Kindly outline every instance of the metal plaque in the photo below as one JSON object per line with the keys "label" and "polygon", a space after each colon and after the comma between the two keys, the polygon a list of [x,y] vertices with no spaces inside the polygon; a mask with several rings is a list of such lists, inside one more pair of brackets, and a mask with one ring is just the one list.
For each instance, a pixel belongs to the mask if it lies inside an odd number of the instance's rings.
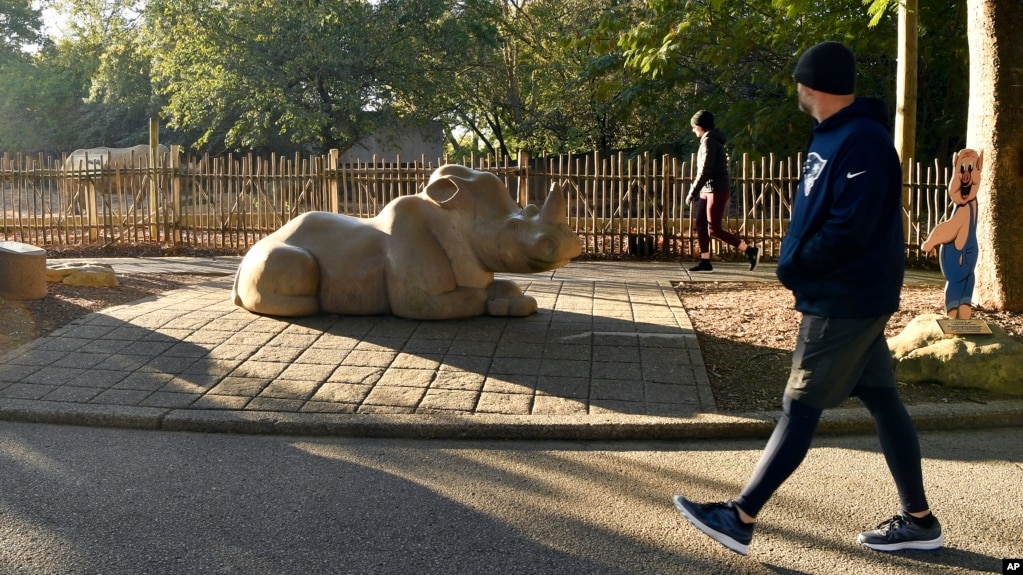
{"label": "metal plaque", "polygon": [[956,319],[949,318],[936,320],[945,335],[989,335],[993,333],[985,321],[978,319]]}

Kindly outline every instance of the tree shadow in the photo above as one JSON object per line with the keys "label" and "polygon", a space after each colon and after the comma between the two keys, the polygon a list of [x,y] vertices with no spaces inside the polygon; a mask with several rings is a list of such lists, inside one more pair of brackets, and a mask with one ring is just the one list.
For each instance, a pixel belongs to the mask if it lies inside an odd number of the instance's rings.
{"label": "tree shadow", "polygon": [[[620,574],[632,571],[585,555],[552,548],[504,521],[460,503],[405,478],[348,461],[309,453],[280,440],[249,436],[134,433],[126,430],[84,429],[70,434],[54,428],[3,424],[3,446],[0,455],[5,471],[0,478],[0,489],[4,494],[4,570],[32,570],[43,564],[63,573],[219,572],[246,573],[392,573],[457,574],[496,573],[573,573]],[[47,493],[44,503],[37,498],[40,492]]]}

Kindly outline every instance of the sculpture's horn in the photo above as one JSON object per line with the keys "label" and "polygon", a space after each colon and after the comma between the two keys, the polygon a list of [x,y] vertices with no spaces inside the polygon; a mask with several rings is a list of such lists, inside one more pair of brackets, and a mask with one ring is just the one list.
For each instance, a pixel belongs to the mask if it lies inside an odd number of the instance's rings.
{"label": "sculpture's horn", "polygon": [[560,183],[552,183],[550,191],[547,198],[542,207],[540,215],[540,220],[554,223],[567,223],[566,206],[566,201]]}

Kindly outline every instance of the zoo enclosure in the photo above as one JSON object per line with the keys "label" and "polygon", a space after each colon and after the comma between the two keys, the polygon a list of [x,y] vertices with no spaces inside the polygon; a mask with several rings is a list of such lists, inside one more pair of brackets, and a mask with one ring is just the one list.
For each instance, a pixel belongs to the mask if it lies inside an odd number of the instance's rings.
{"label": "zoo enclosure", "polygon": [[[101,245],[152,242],[174,245],[244,249],[305,211],[321,210],[369,218],[394,197],[418,193],[443,160],[346,162],[335,149],[325,156],[269,156],[183,157],[176,145],[169,153],[150,162],[139,159],[115,165],[81,163],[74,167],[64,158],[4,155],[0,160],[0,238],[48,248],[85,244]],[[586,254],[680,257],[697,249],[691,210],[684,200],[694,176],[695,155],[685,162],[670,156],[586,155],[533,158],[521,151],[517,160],[469,157],[462,164],[499,175],[518,204],[542,203],[552,183],[560,183],[566,195],[569,225],[580,234]],[[752,160],[745,154],[731,160],[732,196],[723,226],[762,248],[764,256],[776,256],[788,221],[802,161],[801,156]],[[920,256],[919,247],[934,226],[952,211],[945,190],[950,173],[936,162],[932,167],[916,163],[903,187],[907,255]],[[733,249],[715,242],[712,250],[729,254]]]}

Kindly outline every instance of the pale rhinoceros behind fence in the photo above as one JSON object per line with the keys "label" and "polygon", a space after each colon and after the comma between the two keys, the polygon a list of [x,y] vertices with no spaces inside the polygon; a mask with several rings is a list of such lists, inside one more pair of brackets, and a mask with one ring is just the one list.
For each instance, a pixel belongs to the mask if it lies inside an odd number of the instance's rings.
{"label": "pale rhinoceros behind fence", "polygon": [[[150,147],[147,143],[125,148],[102,147],[77,149],[70,153],[65,159],[64,168],[68,171],[83,172],[83,175],[88,175],[92,171],[97,171],[104,167],[150,167]],[[167,146],[159,144],[157,148],[158,157],[163,158],[170,154]]]}
{"label": "pale rhinoceros behind fence", "polygon": [[438,167],[421,193],[394,199],[375,217],[363,219],[325,212],[307,212],[255,244],[240,263],[232,292],[235,304],[255,313],[282,316],[299,316],[323,313],[354,315],[392,314],[411,319],[454,319],[481,315],[526,316],[536,312],[537,302],[511,281],[494,280],[494,272],[529,273],[548,271],[562,266],[581,253],[580,238],[567,224],[565,199],[559,185],[554,185],[541,210],[534,205],[519,208],[498,176],[456,165]]}
{"label": "pale rhinoceros behind fence", "polygon": [[[81,213],[86,207],[84,203],[85,188],[91,185],[97,194],[110,194],[117,188],[113,177],[110,173],[111,168],[150,168],[151,147],[147,143],[134,146],[122,148],[101,147],[76,149],[64,159],[64,168],[67,178],[71,207],[75,213]],[[157,150],[157,164],[163,159],[169,161],[169,150],[167,146],[158,143]],[[138,196],[138,190],[123,190],[134,196]]]}

